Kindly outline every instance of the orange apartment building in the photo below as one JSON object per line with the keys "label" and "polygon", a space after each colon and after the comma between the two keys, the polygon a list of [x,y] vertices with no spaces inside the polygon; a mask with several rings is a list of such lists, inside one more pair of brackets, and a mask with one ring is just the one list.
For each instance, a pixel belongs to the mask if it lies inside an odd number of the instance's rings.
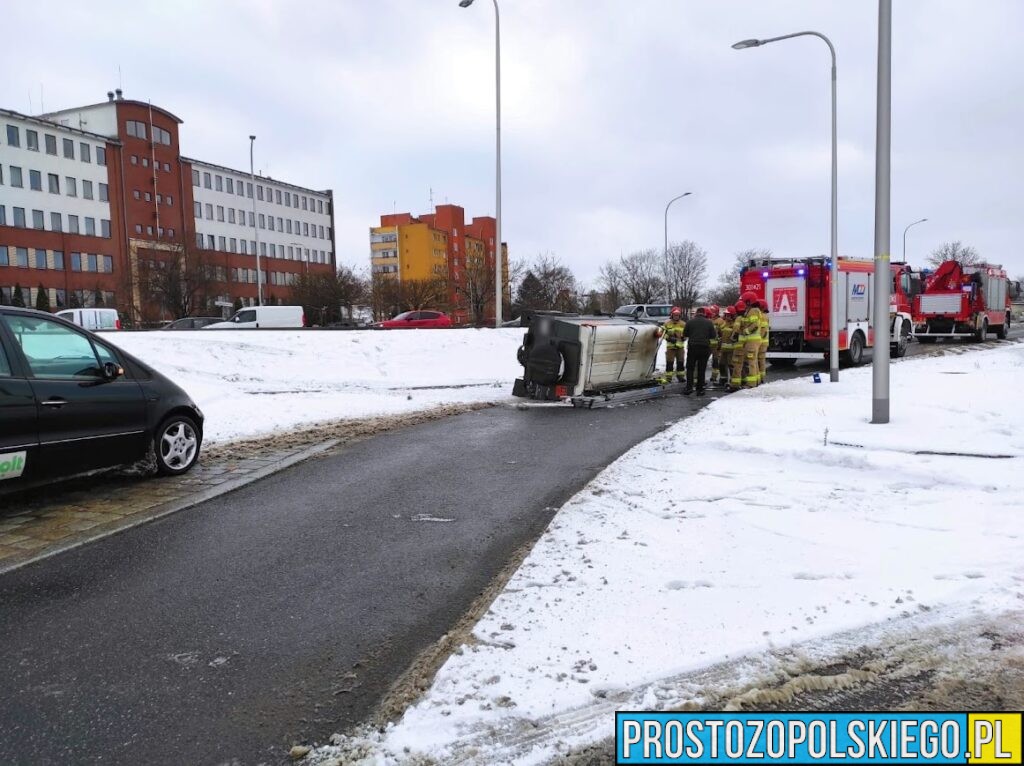
{"label": "orange apartment building", "polygon": [[[399,281],[441,279],[447,280],[448,308],[454,324],[465,324],[474,321],[466,292],[472,279],[480,280],[482,272],[494,274],[496,222],[492,216],[476,217],[466,224],[464,209],[456,204],[437,205],[433,213],[416,216],[406,213],[380,215],[380,226],[370,228],[371,270],[376,279],[394,279]],[[508,243],[501,243],[504,300],[508,302]],[[487,318],[494,319],[493,300],[487,307]],[[489,286],[493,292],[493,275]]]}

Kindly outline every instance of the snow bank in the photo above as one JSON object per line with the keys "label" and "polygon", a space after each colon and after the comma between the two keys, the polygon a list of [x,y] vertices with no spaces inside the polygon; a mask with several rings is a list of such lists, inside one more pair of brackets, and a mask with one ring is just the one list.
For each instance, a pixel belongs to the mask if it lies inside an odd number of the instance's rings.
{"label": "snow bank", "polygon": [[[540,763],[564,745],[612,735],[613,724],[607,701],[631,695],[629,704],[655,709],[667,703],[656,692],[658,680],[802,641],[837,642],[837,634],[867,626],[896,628],[937,607],[951,619],[971,609],[1019,608],[1024,592],[1020,499],[1024,493],[1024,408],[1015,405],[1024,376],[1024,346],[902,363],[892,367],[892,424],[871,426],[871,369],[844,371],[838,385],[801,378],[731,395],[628,452],[561,509],[518,572],[473,631],[474,641],[446,661],[427,694],[375,742],[360,742],[361,752],[376,762],[404,762],[421,752],[441,761],[504,762],[509,738],[522,732],[516,763]],[[606,707],[603,725],[587,731],[567,725],[595,705]],[[566,735],[544,738],[537,732],[555,721]],[[1009,457],[946,456],[945,452]],[[322,749],[321,758],[346,750]]]}
{"label": "snow bank", "polygon": [[514,329],[480,329],[389,331],[201,331],[126,333],[105,336],[172,379],[189,392],[206,415],[206,438],[209,443],[248,437],[326,420],[358,418],[402,413],[443,404],[490,401],[509,397],[514,378],[522,372],[515,355],[524,331]]}

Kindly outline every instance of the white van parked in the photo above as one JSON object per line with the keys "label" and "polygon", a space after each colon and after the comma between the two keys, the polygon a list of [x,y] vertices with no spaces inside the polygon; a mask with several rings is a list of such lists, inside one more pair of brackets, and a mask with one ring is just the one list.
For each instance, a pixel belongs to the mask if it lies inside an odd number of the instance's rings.
{"label": "white van parked", "polygon": [[91,331],[116,330],[122,330],[122,324],[117,310],[110,308],[78,308],[59,311],[56,316],[72,322],[77,325]]}
{"label": "white van parked", "polygon": [[278,328],[302,328],[306,326],[304,311],[301,306],[255,306],[238,310],[228,321],[213,323],[200,329],[206,330],[217,329],[255,329]]}

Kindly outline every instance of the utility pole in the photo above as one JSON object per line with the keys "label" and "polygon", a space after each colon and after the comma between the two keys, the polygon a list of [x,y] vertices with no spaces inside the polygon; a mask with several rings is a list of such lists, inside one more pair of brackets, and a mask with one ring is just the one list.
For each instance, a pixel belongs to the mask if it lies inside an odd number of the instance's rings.
{"label": "utility pole", "polygon": [[873,351],[872,390],[872,424],[888,424],[890,419],[890,302],[891,288],[890,247],[890,185],[891,107],[891,28],[892,0],[879,0],[877,88],[876,129],[875,264],[874,278],[875,294],[874,316],[875,342]]}

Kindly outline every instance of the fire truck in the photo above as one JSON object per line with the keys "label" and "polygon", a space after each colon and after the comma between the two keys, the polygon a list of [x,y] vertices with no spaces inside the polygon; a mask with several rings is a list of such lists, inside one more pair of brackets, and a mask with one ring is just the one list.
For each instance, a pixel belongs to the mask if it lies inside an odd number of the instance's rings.
{"label": "fire truck", "polygon": [[[829,353],[831,305],[831,262],[826,256],[792,260],[752,260],[741,274],[741,292],[750,291],[767,302],[769,310],[770,339],[767,358],[773,366],[791,366],[801,359],[826,359]],[[875,345],[875,330],[873,326],[874,286],[874,264],[872,260],[840,258],[837,263],[840,301],[838,309],[839,329],[839,348],[844,362],[851,365],[861,365],[865,350]],[[920,288],[920,275],[904,263],[891,263],[890,307],[890,325],[886,330],[893,357],[904,357],[913,333],[911,308],[912,297]]]}
{"label": "fire truck", "polygon": [[1019,283],[1008,281],[1006,272],[999,265],[983,264],[963,266],[956,261],[945,261],[925,280],[922,292],[914,299],[913,312],[916,338],[923,343],[933,343],[939,338],[972,338],[979,342],[984,341],[989,333],[995,333],[999,339],[1006,339],[1011,321],[1011,301],[1019,291]]}

